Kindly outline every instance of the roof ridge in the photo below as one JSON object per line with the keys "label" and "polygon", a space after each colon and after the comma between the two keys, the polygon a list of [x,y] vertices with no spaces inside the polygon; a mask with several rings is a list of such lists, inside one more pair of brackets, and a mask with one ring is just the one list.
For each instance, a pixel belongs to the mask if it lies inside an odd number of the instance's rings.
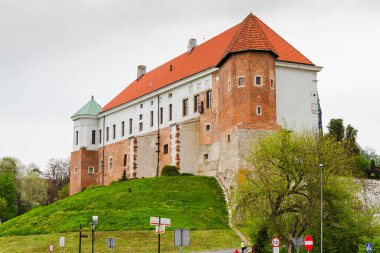
{"label": "roof ridge", "polygon": [[[279,55],[277,51],[275,49],[273,45],[270,41],[267,35],[260,25],[258,25],[258,29],[260,29],[260,30],[264,35],[265,33],[266,39],[265,41],[272,50],[277,56]],[[255,19],[259,21],[264,24],[264,22],[263,22],[256,16],[252,14],[254,18]]]}

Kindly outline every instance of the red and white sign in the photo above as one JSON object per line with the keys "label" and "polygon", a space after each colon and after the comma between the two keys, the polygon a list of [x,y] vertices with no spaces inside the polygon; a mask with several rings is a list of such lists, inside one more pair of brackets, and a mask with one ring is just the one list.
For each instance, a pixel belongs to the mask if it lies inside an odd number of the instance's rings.
{"label": "red and white sign", "polygon": [[152,225],[159,226],[157,225],[166,226],[171,226],[171,220],[168,218],[152,217],[150,217],[150,225]]}
{"label": "red and white sign", "polygon": [[313,247],[313,240],[311,236],[309,235],[307,235],[304,240],[304,243],[306,250],[311,251]]}
{"label": "red and white sign", "polygon": [[272,247],[279,247],[281,244],[280,239],[276,237],[274,237],[271,239],[271,243]]}
{"label": "red and white sign", "polygon": [[165,226],[156,226],[156,234],[161,234],[165,233]]}

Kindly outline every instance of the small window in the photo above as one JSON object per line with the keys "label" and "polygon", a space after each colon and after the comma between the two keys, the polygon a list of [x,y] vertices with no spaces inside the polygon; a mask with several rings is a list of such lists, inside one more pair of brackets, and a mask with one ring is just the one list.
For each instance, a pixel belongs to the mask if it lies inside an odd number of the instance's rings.
{"label": "small window", "polygon": [[165,144],[164,147],[164,154],[168,154],[168,144]]}
{"label": "small window", "polygon": [[169,93],[168,96],[168,98],[171,98],[172,97],[172,93]]}
{"label": "small window", "polygon": [[140,108],[143,108],[143,104],[140,104]]}
{"label": "small window", "polygon": [[208,154],[205,154],[203,155],[204,161],[207,161],[209,157]]}
{"label": "small window", "polygon": [[106,141],[109,141],[109,127],[106,127]]}
{"label": "small window", "polygon": [[79,141],[79,133],[80,132],[76,131],[75,136],[75,144],[78,145]]}
{"label": "small window", "polygon": [[231,140],[231,138],[229,134],[227,137],[227,141],[230,142]]}
{"label": "small window", "polygon": [[231,81],[228,81],[228,92],[232,91],[231,90]]}
{"label": "small window", "polygon": [[272,79],[270,79],[270,88],[272,89],[276,88],[274,86],[274,80]]}
{"label": "small window", "polygon": [[108,160],[108,171],[112,171],[113,167],[113,157],[109,157]]}
{"label": "small window", "polygon": [[152,111],[150,111],[150,127],[153,127],[154,121],[154,112]]}
{"label": "small window", "polygon": [[216,76],[215,79],[215,81],[219,81],[219,76]]}
{"label": "small window", "polygon": [[99,130],[99,143],[102,143],[102,130]]}
{"label": "small window", "polygon": [[143,131],[143,122],[140,122],[139,125],[139,131]]}
{"label": "small window", "polygon": [[211,125],[210,124],[206,124],[205,127],[206,131],[210,131],[211,129]]}
{"label": "small window", "polygon": [[257,106],[256,109],[256,114],[260,116],[261,114],[262,116],[262,110],[261,106]]}
{"label": "small window", "polygon": [[173,120],[172,119],[172,104],[169,104],[169,121]]}
{"label": "small window", "polygon": [[75,175],[78,174],[78,168],[76,166],[74,169],[74,173]]}
{"label": "small window", "polygon": [[152,101],[151,99],[151,105],[155,104],[154,103],[153,99]]}
{"label": "small window", "polygon": [[206,92],[206,108],[211,108],[212,102],[212,93],[211,93],[212,91],[210,90]]}
{"label": "small window", "polygon": [[116,137],[116,125],[113,125],[113,139],[117,138]]}
{"label": "small window", "polygon": [[255,75],[254,82],[255,80],[255,85],[257,86],[261,86],[262,84],[262,76],[260,75]]}
{"label": "small window", "polygon": [[88,174],[94,174],[94,170],[95,172],[94,167],[90,166],[89,166],[88,169]]}
{"label": "small window", "polygon": [[92,130],[92,133],[91,144],[95,144],[96,140],[96,130]]}
{"label": "small window", "polygon": [[104,169],[104,165],[103,161],[100,161],[100,166],[99,166],[101,173]]}
{"label": "small window", "polygon": [[123,137],[125,133],[125,123],[123,120],[121,123],[121,136]]}
{"label": "small window", "polygon": [[161,107],[160,110],[160,124],[163,124],[163,107]]}
{"label": "small window", "polygon": [[187,116],[188,114],[188,99],[184,99],[183,102],[183,116]]}
{"label": "small window", "polygon": [[139,116],[139,120],[142,120],[143,119],[143,115],[141,113]]}
{"label": "small window", "polygon": [[244,76],[240,77],[238,79],[238,87],[243,87],[244,86],[245,78]]}
{"label": "small window", "polygon": [[125,168],[127,164],[127,154],[124,154],[123,165]]}
{"label": "small window", "polygon": [[132,134],[132,130],[133,128],[132,124],[133,122],[131,117],[129,120],[129,134]]}
{"label": "small window", "polygon": [[196,95],[195,97],[194,95],[194,112],[199,112],[200,101],[199,96],[200,95]]}

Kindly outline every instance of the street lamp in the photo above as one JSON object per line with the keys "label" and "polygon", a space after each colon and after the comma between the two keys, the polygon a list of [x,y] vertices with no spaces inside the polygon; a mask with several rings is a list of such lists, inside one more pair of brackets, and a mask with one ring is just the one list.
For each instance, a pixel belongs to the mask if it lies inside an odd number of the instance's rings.
{"label": "street lamp", "polygon": [[94,253],[94,249],[95,233],[95,227],[98,223],[98,216],[92,216],[92,221],[91,225],[92,229],[92,253]]}
{"label": "street lamp", "polygon": [[321,164],[319,164],[320,172],[320,191],[321,189],[320,198],[321,210],[320,219],[321,225],[320,223],[321,237],[321,245],[320,252],[323,253],[323,170],[324,166],[321,162]]}

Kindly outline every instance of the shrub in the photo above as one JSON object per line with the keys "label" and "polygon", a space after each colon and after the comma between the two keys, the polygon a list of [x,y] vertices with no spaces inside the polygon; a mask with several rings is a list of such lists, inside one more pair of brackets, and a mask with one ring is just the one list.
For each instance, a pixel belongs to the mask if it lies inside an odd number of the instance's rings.
{"label": "shrub", "polygon": [[184,176],[194,176],[194,174],[190,173],[182,173],[179,175]]}
{"label": "shrub", "polygon": [[176,176],[180,175],[180,173],[177,168],[176,166],[170,165],[165,165],[162,170],[161,172],[161,176]]}

